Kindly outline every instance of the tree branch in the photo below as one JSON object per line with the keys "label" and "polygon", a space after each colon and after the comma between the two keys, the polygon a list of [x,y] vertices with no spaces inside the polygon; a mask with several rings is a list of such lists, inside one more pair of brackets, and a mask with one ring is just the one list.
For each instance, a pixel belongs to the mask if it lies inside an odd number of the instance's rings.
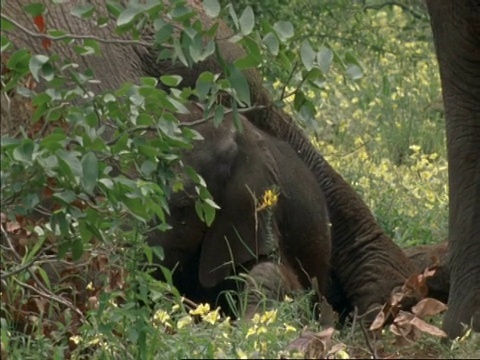
{"label": "tree branch", "polygon": [[[6,15],[1,14],[1,18],[11,23],[23,32],[30,36],[34,38],[48,39],[52,41],[59,41],[68,39],[81,40],[94,40],[100,43],[110,44],[129,45],[141,45],[147,47],[152,47],[154,43],[151,43],[139,40],[115,39],[105,39],[101,38],[91,35],[85,35],[67,34],[59,36],[54,37],[47,34],[40,33],[32,31],[26,28],[19,23],[14,20]],[[165,47],[171,47],[166,45],[162,45]]]}

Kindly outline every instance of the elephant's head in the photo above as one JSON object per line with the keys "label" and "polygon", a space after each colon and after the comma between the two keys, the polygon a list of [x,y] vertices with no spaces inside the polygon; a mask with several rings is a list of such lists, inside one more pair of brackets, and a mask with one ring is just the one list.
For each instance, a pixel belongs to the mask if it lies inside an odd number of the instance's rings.
{"label": "elephant's head", "polygon": [[[171,195],[169,201],[170,213],[166,218],[172,229],[162,233],[157,232],[148,239],[149,244],[162,246],[165,252],[164,265],[172,270],[178,262],[178,272],[187,267],[191,272],[191,262],[198,262],[198,274],[188,274],[192,277],[198,276],[201,286],[208,288],[214,287],[231,274],[240,266],[256,260],[268,252],[264,242],[255,243],[256,234],[255,223],[255,201],[251,192],[261,191],[261,185],[269,186],[263,166],[265,154],[260,153],[248,158],[241,142],[246,136],[234,127],[232,116],[228,115],[217,128],[209,122],[192,126],[204,139],[200,141],[195,141],[192,149],[182,153],[182,162],[193,169],[202,176],[213,199],[220,208],[213,223],[209,226],[198,217],[195,204],[198,199],[195,182],[178,167],[183,184],[183,189]],[[192,105],[190,115],[180,119],[185,127],[193,119],[202,118],[202,112]],[[248,161],[251,172],[247,174],[243,173],[245,161]],[[246,120],[242,116],[241,121],[247,126]]]}

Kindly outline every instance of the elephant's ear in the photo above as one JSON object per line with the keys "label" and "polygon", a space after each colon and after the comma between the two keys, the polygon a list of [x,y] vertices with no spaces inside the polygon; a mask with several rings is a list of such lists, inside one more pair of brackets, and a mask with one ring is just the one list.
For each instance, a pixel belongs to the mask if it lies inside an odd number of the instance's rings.
{"label": "elephant's ear", "polygon": [[[261,255],[267,255],[269,251],[262,229],[267,228],[264,217],[264,212],[259,212],[255,221],[255,203],[253,193],[256,197],[263,192],[265,181],[264,177],[266,172],[262,161],[254,157],[240,154],[236,166],[232,169],[233,174],[226,185],[222,190],[221,210],[217,212],[215,221],[205,235],[202,246],[200,262],[200,283],[206,287],[212,287],[234,273],[235,268],[258,259]],[[276,221],[271,221],[268,226],[273,226],[272,232],[277,235]]]}
{"label": "elephant's ear", "polygon": [[194,148],[186,153],[184,158],[187,163],[195,168],[196,171],[201,174],[207,183],[209,189],[215,197],[224,191],[225,187],[231,176],[239,151],[237,141],[237,131],[231,119],[226,117],[217,128],[210,123],[201,124],[194,128],[205,138],[201,141],[197,141],[194,145]]}
{"label": "elephant's ear", "polygon": [[251,214],[254,209],[235,205],[229,209],[224,209],[219,212],[211,229],[209,229],[205,237],[202,246],[199,271],[200,281],[203,287],[210,288],[216,286],[227,277],[235,273],[235,269],[240,265],[256,260],[261,255],[267,255],[268,250],[265,242],[258,236],[258,245],[256,240],[254,218]]}

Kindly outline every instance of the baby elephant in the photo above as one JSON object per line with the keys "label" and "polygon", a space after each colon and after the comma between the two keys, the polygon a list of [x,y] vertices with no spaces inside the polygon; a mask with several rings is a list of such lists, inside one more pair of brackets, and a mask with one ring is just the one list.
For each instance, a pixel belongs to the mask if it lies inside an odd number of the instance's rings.
{"label": "baby elephant", "polygon": [[[251,292],[247,297],[246,317],[253,315],[258,302],[257,290],[261,288],[268,298],[281,298],[284,293],[311,286],[311,280],[316,278],[320,291],[326,292],[328,286],[329,262],[331,251],[330,226],[324,197],[314,177],[290,146],[258,129],[245,118],[240,116],[242,130],[236,130],[231,113],[227,115],[217,128],[209,121],[196,125],[187,123],[203,118],[203,111],[193,103],[190,107],[191,113],[179,121],[200,133],[205,140],[195,142],[192,149],[182,154],[182,161],[193,168],[203,177],[214,200],[220,207],[212,224],[208,226],[198,218],[195,208],[196,192],[192,181],[184,175],[184,190],[173,194],[169,199],[170,215],[167,220],[173,229],[163,232],[155,232],[147,240],[150,246],[161,246],[166,257],[160,264],[173,271],[173,281],[178,290],[193,301],[225,305],[217,299],[224,290],[242,288],[244,283]],[[238,281],[240,273],[249,274],[246,280]]]}

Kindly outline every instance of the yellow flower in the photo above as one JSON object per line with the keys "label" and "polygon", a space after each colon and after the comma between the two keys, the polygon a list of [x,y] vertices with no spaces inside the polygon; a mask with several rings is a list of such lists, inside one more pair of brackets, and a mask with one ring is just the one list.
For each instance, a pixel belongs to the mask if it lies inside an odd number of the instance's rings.
{"label": "yellow flower", "polygon": [[248,359],[248,357],[246,353],[242,350],[238,348],[237,350],[236,348],[237,355],[239,359]]}
{"label": "yellow flower", "polygon": [[218,308],[214,311],[208,312],[206,315],[202,315],[202,320],[213,325],[214,324],[219,320],[220,316],[219,312],[220,308]]}
{"label": "yellow flower", "polygon": [[409,148],[416,153],[420,152],[421,148],[419,145],[410,145],[410,147]]}
{"label": "yellow flower", "polygon": [[81,342],[82,338],[80,336],[76,335],[73,336],[72,337],[71,335],[70,340],[73,342],[77,345]]}
{"label": "yellow flower", "polygon": [[287,332],[293,332],[297,331],[296,328],[286,323],[283,324],[285,328],[286,333]]}
{"label": "yellow flower", "polygon": [[188,326],[193,323],[193,320],[191,316],[189,315],[185,315],[177,321],[177,328],[180,329],[184,328],[184,327]]}
{"label": "yellow flower", "polygon": [[255,313],[253,318],[252,321],[255,325],[256,324],[260,323],[260,315],[257,313]]}
{"label": "yellow flower", "polygon": [[191,315],[204,315],[210,312],[210,305],[207,303],[203,304],[199,304],[195,310],[190,310],[189,313]]}
{"label": "yellow flower", "polygon": [[276,309],[274,310],[266,311],[261,317],[260,322],[263,323],[268,324],[266,325],[273,323],[276,319],[277,314],[277,310]]}
{"label": "yellow flower", "polygon": [[264,326],[262,326],[258,328],[256,332],[257,335],[264,333],[267,333],[267,328]]}
{"label": "yellow flower", "polygon": [[158,310],[154,315],[153,319],[155,323],[160,324],[162,324],[166,326],[171,327],[170,320],[170,316],[166,311],[162,310]]}
{"label": "yellow flower", "polygon": [[277,203],[278,199],[278,194],[275,190],[269,189],[267,190],[266,190],[263,196],[262,202],[257,210],[260,211],[264,209],[269,208],[273,206]]}
{"label": "yellow flower", "polygon": [[247,338],[251,336],[256,334],[257,327],[255,324],[254,326],[249,328],[247,332],[246,337]]}

